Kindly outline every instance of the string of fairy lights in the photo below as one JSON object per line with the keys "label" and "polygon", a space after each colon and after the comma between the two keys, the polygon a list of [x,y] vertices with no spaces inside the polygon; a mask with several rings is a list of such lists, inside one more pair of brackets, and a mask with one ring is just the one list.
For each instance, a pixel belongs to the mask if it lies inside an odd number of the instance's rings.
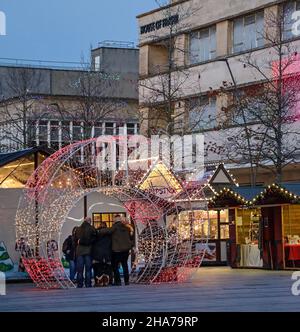
{"label": "string of fairy lights", "polygon": [[263,200],[267,198],[269,194],[272,196],[278,194],[282,197],[291,202],[296,202],[300,203],[300,196],[299,196],[279,185],[274,183],[265,188],[258,194],[250,200],[247,200],[239,194],[235,192],[231,189],[225,187],[214,195],[214,196],[208,200],[211,207],[214,203],[221,199],[225,196],[229,196],[233,198],[238,204],[247,207],[252,207],[261,204]]}
{"label": "string of fairy lights", "polygon": [[[24,264],[33,281],[41,288],[65,288],[74,287],[61,265],[61,237],[63,225],[67,218],[84,196],[97,192],[118,200],[127,209],[128,215],[135,226],[137,237],[137,253],[131,275],[131,280],[137,283],[170,282],[187,280],[192,271],[189,267],[199,267],[206,252],[197,250],[196,243],[206,244],[208,240],[207,235],[196,239],[191,227],[184,234],[180,234],[180,215],[183,209],[192,211],[192,202],[187,199],[183,205],[174,199],[178,195],[188,191],[173,170],[168,168],[161,162],[152,163],[148,170],[141,171],[118,172],[118,178],[113,174],[100,169],[92,156],[95,147],[96,139],[90,139],[63,148],[44,161],[29,179],[20,202],[16,217],[16,231],[17,239],[22,239],[29,249],[23,255]],[[190,215],[188,223],[192,225],[195,221],[195,215]],[[194,192],[188,192],[185,196],[190,197]],[[158,193],[152,188],[159,187]]]}

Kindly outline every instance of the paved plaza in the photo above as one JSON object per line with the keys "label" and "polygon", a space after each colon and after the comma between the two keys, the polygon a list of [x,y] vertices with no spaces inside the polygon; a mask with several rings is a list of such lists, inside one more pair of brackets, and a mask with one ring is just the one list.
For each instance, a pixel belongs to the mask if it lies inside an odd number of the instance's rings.
{"label": "paved plaza", "polygon": [[118,287],[45,291],[37,289],[31,284],[7,284],[7,296],[0,296],[0,311],[62,311],[109,312],[124,311],[128,312],[141,311],[234,311],[300,311],[300,296],[293,296],[291,292],[292,282],[291,278],[292,272],[284,271],[235,270],[225,267],[217,268],[201,268],[191,282],[183,284],[164,284],[147,286],[143,285],[134,285]]}

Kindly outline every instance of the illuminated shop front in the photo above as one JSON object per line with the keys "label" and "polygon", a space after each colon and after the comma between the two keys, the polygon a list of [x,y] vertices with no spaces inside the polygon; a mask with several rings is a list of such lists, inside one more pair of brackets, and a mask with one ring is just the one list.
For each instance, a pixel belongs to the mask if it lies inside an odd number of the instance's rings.
{"label": "illuminated shop front", "polygon": [[[213,265],[220,264],[227,264],[227,251],[226,247],[229,236],[229,225],[228,210],[213,210],[209,211],[201,210],[195,210],[193,211],[184,211],[179,214],[179,234],[184,239],[188,239],[191,235],[193,233],[194,238],[199,240],[204,237],[208,237],[208,242],[204,259],[204,265],[213,264]],[[189,221],[194,214],[195,218],[195,221],[192,226]]]}
{"label": "illuminated shop front", "polygon": [[16,244],[15,227],[15,217],[18,206],[20,196],[22,193],[28,179],[34,171],[51,153],[49,149],[41,147],[36,148],[31,148],[19,151],[7,153],[0,153],[0,200],[1,204],[0,215],[0,272],[6,273],[7,279],[10,279],[13,274],[19,270],[18,262],[19,264],[20,254]]}
{"label": "illuminated shop front", "polygon": [[42,148],[33,148],[20,151],[8,153],[0,153],[0,188],[5,189],[20,189],[24,187],[28,179],[37,167],[51,154],[50,150]]}
{"label": "illuminated shop front", "polygon": [[114,219],[116,215],[126,217],[126,213],[114,212],[116,213],[103,213],[95,212],[97,213],[92,213],[92,223],[95,228],[99,228],[103,222],[104,223],[105,223],[107,227],[111,228],[113,224]]}
{"label": "illuminated shop front", "polygon": [[[214,170],[207,172],[197,181],[188,184],[189,187],[193,189],[194,193],[192,194],[193,204],[193,210],[182,211],[179,216],[179,233],[182,238],[189,238],[192,234],[196,239],[200,239],[204,237],[208,237],[208,242],[206,248],[206,253],[204,258],[203,265],[226,265],[228,260],[227,255],[227,245],[229,238],[229,217],[228,210],[219,208],[215,209],[211,209],[208,211],[201,209],[201,206],[217,193],[217,189],[225,187],[232,187],[237,188],[239,185],[223,164],[219,164]],[[197,186],[203,189],[204,197],[200,197],[194,187]],[[191,225],[189,221],[193,215],[195,216],[193,225]],[[184,202],[184,197],[179,198]]]}
{"label": "illuminated shop front", "polygon": [[[229,219],[229,262],[232,267],[251,268],[262,268],[275,270],[282,269],[300,269],[300,184],[287,184],[280,186],[274,184],[264,189],[260,187],[254,188],[239,188],[234,191],[227,189],[218,192],[210,202],[210,208],[227,208]],[[252,199],[248,198],[252,195]]]}

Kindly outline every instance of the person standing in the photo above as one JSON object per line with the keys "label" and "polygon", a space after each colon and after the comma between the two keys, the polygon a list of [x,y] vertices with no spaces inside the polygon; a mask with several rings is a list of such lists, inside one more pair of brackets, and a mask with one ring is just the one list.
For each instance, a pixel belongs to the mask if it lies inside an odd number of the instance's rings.
{"label": "person standing", "polygon": [[113,225],[111,229],[107,229],[101,230],[101,234],[112,234],[112,265],[114,276],[114,285],[121,286],[121,279],[119,271],[119,264],[123,265],[122,266],[125,285],[129,285],[129,272],[128,265],[129,251],[133,248],[134,244],[133,237],[134,233],[131,225],[122,219],[120,215],[116,215],[114,219]]}
{"label": "person standing", "polygon": [[87,217],[81,225],[81,226],[77,228],[75,236],[76,236],[77,242],[76,254],[77,260],[77,287],[82,289],[83,285],[83,273],[85,269],[85,277],[84,279],[86,288],[92,287],[91,281],[92,261],[91,253],[93,244],[95,240],[96,236],[96,232],[95,228],[91,224],[91,218]]}
{"label": "person standing", "polygon": [[107,229],[107,224],[103,221],[100,226],[96,231],[97,232],[96,236],[96,240],[93,245],[92,250],[93,266],[95,282],[95,287],[108,286],[112,281],[112,268],[111,264],[112,258],[112,243],[111,234],[106,234],[102,235],[101,232],[102,229]]}
{"label": "person standing", "polygon": [[69,269],[70,277],[71,281],[75,282],[76,268],[76,233],[77,227],[74,227],[72,231],[72,235],[68,235],[70,236],[64,241],[63,246],[63,250],[62,250],[65,255],[65,257],[69,264]]}

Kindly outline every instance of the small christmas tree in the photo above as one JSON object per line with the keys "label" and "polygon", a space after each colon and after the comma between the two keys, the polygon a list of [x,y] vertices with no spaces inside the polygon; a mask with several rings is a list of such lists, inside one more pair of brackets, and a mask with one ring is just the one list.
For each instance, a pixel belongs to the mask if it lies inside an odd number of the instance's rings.
{"label": "small christmas tree", "polygon": [[0,272],[7,272],[13,269],[14,265],[12,260],[11,259],[9,255],[6,247],[4,243],[5,242],[0,242]]}

